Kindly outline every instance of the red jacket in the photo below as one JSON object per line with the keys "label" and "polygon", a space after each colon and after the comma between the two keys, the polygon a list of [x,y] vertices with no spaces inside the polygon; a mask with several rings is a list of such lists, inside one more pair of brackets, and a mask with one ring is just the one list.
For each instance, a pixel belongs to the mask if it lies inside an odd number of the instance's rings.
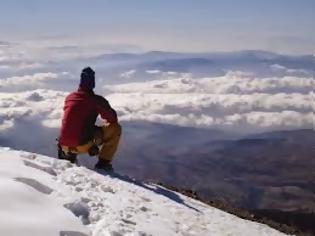
{"label": "red jacket", "polygon": [[60,135],[59,140],[59,144],[63,146],[74,147],[81,145],[86,143],[92,139],[96,120],[98,115],[105,119],[110,123],[117,123],[117,115],[114,109],[112,109],[110,105],[106,99],[101,96],[97,95],[91,90],[87,90],[80,88],[77,92],[74,92],[67,96],[65,100],[64,111],[64,115],[62,121],[62,126]]}

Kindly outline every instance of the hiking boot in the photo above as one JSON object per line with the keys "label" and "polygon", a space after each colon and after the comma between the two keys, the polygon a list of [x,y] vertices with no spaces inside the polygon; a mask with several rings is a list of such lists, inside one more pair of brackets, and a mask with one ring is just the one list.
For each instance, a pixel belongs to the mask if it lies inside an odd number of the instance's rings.
{"label": "hiking boot", "polygon": [[77,156],[76,154],[72,153],[66,153],[60,149],[58,149],[58,159],[67,160],[74,164],[76,162]]}
{"label": "hiking boot", "polygon": [[111,172],[112,170],[113,172],[113,167],[110,161],[99,159],[100,160],[96,163],[95,168],[95,169],[99,169]]}

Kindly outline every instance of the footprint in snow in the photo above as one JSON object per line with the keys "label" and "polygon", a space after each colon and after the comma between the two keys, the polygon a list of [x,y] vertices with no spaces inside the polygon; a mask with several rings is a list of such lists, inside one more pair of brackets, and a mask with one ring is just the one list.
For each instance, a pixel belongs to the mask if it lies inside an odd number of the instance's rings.
{"label": "footprint in snow", "polygon": [[20,182],[27,185],[44,194],[50,194],[54,191],[51,188],[41,183],[36,180],[30,178],[18,177],[14,179],[16,180],[14,181]]}
{"label": "footprint in snow", "polygon": [[143,206],[139,209],[144,212],[150,211],[150,209],[144,206]]}
{"label": "footprint in snow", "polygon": [[53,176],[57,176],[57,175],[53,168],[47,166],[43,166],[27,160],[24,160],[24,165],[29,167],[34,168],[47,173]]}
{"label": "footprint in snow", "polygon": [[64,207],[70,210],[75,216],[79,218],[84,225],[87,225],[91,223],[89,218],[90,212],[90,210],[88,206],[85,202],[81,201],[76,201],[76,202],[65,204]]}
{"label": "footprint in snow", "polygon": [[35,154],[21,154],[21,158],[22,157],[29,160],[35,160],[37,158]]}
{"label": "footprint in snow", "polygon": [[136,222],[126,219],[121,219],[123,222],[127,224],[136,225]]}
{"label": "footprint in snow", "polygon": [[80,232],[74,231],[60,231],[59,236],[87,236],[89,235]]}
{"label": "footprint in snow", "polygon": [[141,196],[139,197],[146,202],[151,202],[151,199]]}
{"label": "footprint in snow", "polygon": [[106,192],[113,193],[114,195],[115,191],[112,187],[103,185],[101,185],[100,188],[103,192]]}

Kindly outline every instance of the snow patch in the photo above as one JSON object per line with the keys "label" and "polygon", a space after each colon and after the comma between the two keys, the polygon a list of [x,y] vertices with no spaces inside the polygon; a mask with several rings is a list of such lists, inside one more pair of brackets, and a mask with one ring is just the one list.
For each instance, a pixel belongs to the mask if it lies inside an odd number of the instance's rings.
{"label": "snow patch", "polygon": [[244,220],[157,185],[145,184],[120,174],[102,175],[82,167],[77,167],[66,161],[30,153],[15,151],[5,148],[0,148],[0,189],[6,189],[0,196],[0,235],[29,235],[36,236],[49,235],[73,236],[142,235],[261,235],[275,236],[283,234],[265,225]]}

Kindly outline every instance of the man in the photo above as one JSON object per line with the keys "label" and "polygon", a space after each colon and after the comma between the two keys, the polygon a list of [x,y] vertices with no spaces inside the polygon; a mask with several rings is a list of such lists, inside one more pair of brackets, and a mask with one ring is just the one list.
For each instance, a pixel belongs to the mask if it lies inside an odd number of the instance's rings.
{"label": "man", "polygon": [[[95,86],[95,72],[89,67],[82,69],[79,89],[66,97],[64,107],[64,115],[62,121],[62,126],[59,139],[58,148],[59,146],[58,155],[60,159],[66,159],[74,163],[76,159],[77,154],[84,153],[88,153],[92,156],[98,155],[98,161],[94,168],[109,170],[112,170],[112,161],[118,145],[121,134],[121,127],[118,122],[117,115],[115,111],[104,97],[94,94],[93,90]],[[95,126],[95,122],[98,115],[99,115],[109,123],[101,127]],[[98,146],[102,145],[100,151]]]}

